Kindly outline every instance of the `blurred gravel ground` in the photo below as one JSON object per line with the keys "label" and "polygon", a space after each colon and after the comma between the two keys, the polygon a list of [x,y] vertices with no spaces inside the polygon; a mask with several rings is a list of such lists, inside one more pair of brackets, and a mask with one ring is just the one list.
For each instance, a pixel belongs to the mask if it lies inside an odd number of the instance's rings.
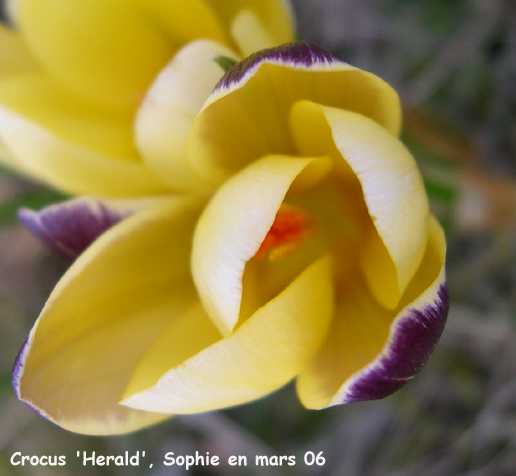
{"label": "blurred gravel ground", "polygon": [[[16,223],[14,211],[21,203],[40,207],[55,197],[46,190],[1,172],[0,185],[0,475],[198,475],[459,476],[510,476],[516,474],[516,184],[516,2],[505,0],[295,0],[300,38],[316,42],[352,64],[379,74],[399,90],[405,109],[405,138],[423,170],[434,210],[446,227],[449,242],[448,273],[453,304],[445,334],[428,364],[402,391],[382,401],[357,404],[316,412],[303,410],[290,386],[259,402],[222,412],[177,418],[153,428],[123,437],[90,438],[68,433],[41,419],[14,398],[8,375],[18,349],[53,286],[67,266]],[[166,467],[160,464],[166,451],[190,455],[196,451],[226,456],[230,454],[248,455],[250,463],[246,468],[200,467],[189,473],[176,466]],[[155,468],[82,467],[75,455],[77,450],[107,455],[144,450]],[[56,469],[30,466],[12,467],[8,460],[16,450],[26,454],[67,455],[67,466]],[[256,454],[296,455],[296,467],[260,468],[251,463]],[[321,467],[303,465],[303,457],[306,451],[323,452],[327,463]]]}

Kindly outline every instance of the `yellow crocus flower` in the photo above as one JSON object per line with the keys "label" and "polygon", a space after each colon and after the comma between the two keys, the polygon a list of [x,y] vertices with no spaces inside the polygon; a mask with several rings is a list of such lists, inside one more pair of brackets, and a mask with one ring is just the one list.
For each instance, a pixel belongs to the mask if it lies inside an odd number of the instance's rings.
{"label": "yellow crocus flower", "polygon": [[[15,169],[72,194],[90,194],[108,197],[131,197],[169,192],[171,188],[182,191],[191,185],[179,176],[173,180],[163,176],[163,164],[182,146],[183,134],[224,71],[213,59],[219,56],[241,59],[254,51],[293,40],[293,29],[290,9],[285,0],[9,0],[7,4],[12,27],[0,24],[0,161]],[[176,121],[168,135],[160,128]],[[159,150],[154,144],[157,138],[160,144]]]}
{"label": "yellow crocus flower", "polygon": [[[443,329],[449,307],[444,268],[446,246],[442,229],[430,213],[423,183],[411,154],[398,139],[401,111],[396,93],[378,77],[349,66],[312,44],[292,43],[255,54],[228,70],[191,125],[182,166],[216,192],[200,197],[174,197],[158,200],[106,230],[80,255],[56,287],[24,345],[14,368],[14,384],[20,398],[51,420],[72,431],[94,434],[124,433],[155,422],[170,415],[202,412],[240,404],[265,396],[296,377],[297,393],[305,407],[316,409],[355,401],[382,398],[403,386],[426,363]],[[70,244],[76,235],[65,224],[88,227],[107,218],[109,205],[99,211],[89,200],[81,200],[25,217],[33,229],[57,244]]]}

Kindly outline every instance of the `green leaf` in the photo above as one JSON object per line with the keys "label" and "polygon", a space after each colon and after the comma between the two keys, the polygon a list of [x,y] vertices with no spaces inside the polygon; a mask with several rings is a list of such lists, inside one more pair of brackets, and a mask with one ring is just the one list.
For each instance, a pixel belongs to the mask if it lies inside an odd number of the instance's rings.
{"label": "green leaf", "polygon": [[67,195],[51,190],[38,190],[33,192],[27,193],[6,201],[0,204],[0,226],[10,225],[17,222],[18,218],[18,210],[21,208],[40,209],[48,205],[68,199]]}
{"label": "green leaf", "polygon": [[238,63],[239,62],[235,60],[226,56],[221,55],[213,58],[214,61],[226,72],[232,67]]}

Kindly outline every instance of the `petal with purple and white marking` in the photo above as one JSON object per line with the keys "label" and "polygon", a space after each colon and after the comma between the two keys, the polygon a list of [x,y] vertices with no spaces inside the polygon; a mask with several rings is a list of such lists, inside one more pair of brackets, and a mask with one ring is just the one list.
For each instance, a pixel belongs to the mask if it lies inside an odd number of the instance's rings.
{"label": "petal with purple and white marking", "polygon": [[297,148],[290,129],[290,109],[295,102],[305,99],[324,105],[359,113],[373,120],[395,135],[400,132],[401,110],[397,94],[389,85],[375,75],[352,67],[318,47],[307,43],[289,43],[279,47],[260,51],[231,68],[222,78],[192,125],[187,144],[187,153],[192,165],[202,177],[214,183],[219,183],[251,162],[263,156],[274,154],[297,155]]}
{"label": "petal with purple and white marking", "polygon": [[130,410],[118,404],[136,366],[152,344],[173,321],[199,301],[191,279],[189,258],[193,231],[201,206],[197,201],[184,198],[167,200],[138,212],[114,226],[103,234],[74,262],[54,289],[19,354],[13,373],[13,383],[19,398],[50,420],[68,430],[88,434],[111,434],[126,433],[163,420],[167,415]]}
{"label": "petal with purple and white marking", "polygon": [[445,245],[444,234],[438,222],[431,217],[429,238],[425,255],[418,271],[409,285],[397,309],[391,312],[378,304],[363,282],[354,283],[355,286],[336,294],[340,299],[336,304],[336,311],[327,339],[318,354],[297,379],[297,391],[302,402],[307,408],[318,409],[339,404],[386,397],[406,384],[424,365],[434,349],[444,328],[448,312],[449,300],[446,284],[444,266]]}
{"label": "petal with purple and white marking", "polygon": [[157,198],[126,200],[105,200],[90,197],[74,199],[60,204],[51,205],[37,212],[27,209],[20,209],[19,218],[37,237],[44,241],[53,249],[66,259],[75,260],[79,254],[103,233],[117,223],[137,211],[152,205],[163,199]]}

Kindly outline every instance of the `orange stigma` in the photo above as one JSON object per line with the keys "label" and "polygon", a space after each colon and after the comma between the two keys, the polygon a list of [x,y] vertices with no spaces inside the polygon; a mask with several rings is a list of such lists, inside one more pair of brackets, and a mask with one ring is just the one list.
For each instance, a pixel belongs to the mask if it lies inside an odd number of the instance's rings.
{"label": "orange stigma", "polygon": [[282,204],[277,213],[274,222],[257,252],[255,256],[258,258],[264,258],[269,252],[269,261],[276,261],[293,251],[309,233],[307,216],[304,212],[290,205]]}

